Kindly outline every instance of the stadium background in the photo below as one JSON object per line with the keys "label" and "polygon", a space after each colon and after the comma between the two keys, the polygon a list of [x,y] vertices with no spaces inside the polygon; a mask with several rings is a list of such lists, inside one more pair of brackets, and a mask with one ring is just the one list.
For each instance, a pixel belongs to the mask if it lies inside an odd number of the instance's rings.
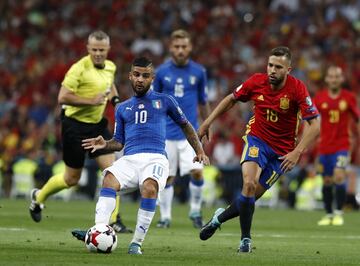
{"label": "stadium background", "polygon": [[[181,27],[191,32],[194,45],[193,58],[207,68],[209,83],[209,99],[213,107],[228,93],[253,73],[265,71],[267,54],[270,49],[279,45],[289,46],[293,54],[293,75],[305,81],[312,95],[323,87],[323,72],[328,64],[337,64],[345,70],[346,85],[359,95],[360,85],[360,1],[356,0],[276,0],[270,1],[230,0],[136,1],[72,1],[68,0],[56,1],[25,0],[21,1],[0,1],[0,28],[1,32],[0,47],[0,131],[1,197],[21,195],[29,189],[26,184],[20,183],[34,177],[35,185],[39,186],[50,176],[55,164],[61,159],[60,147],[59,116],[60,109],[57,103],[57,96],[61,81],[70,65],[86,54],[85,44],[88,34],[95,29],[102,29],[110,35],[112,47],[109,58],[115,62],[118,68],[116,82],[121,98],[126,100],[131,94],[127,74],[132,59],[138,55],[148,55],[158,65],[168,58],[167,48],[170,32]],[[205,147],[213,163],[223,173],[218,184],[226,201],[230,200],[236,192],[228,188],[239,187],[239,170],[237,164],[242,148],[241,136],[251,112],[251,105],[242,104],[235,108],[215,124],[215,140]],[[300,166],[307,169],[313,161],[313,154],[304,157]],[[112,107],[107,109],[108,119],[113,120]],[[94,173],[93,164],[88,162],[89,174]],[[82,189],[87,193],[89,188],[85,184]],[[216,176],[216,171],[210,171],[209,175]],[[15,185],[14,176],[21,181]],[[356,155],[353,163],[359,164]]]}

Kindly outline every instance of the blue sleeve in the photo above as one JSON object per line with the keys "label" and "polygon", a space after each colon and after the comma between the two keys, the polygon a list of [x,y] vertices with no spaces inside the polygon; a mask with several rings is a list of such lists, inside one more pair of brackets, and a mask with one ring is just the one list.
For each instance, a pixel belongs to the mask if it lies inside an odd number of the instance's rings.
{"label": "blue sleeve", "polygon": [[185,115],[178,104],[176,100],[172,96],[168,95],[165,96],[165,97],[168,108],[167,113],[176,124],[181,125],[188,123],[188,121]]}
{"label": "blue sleeve", "polygon": [[200,80],[199,85],[198,102],[204,105],[207,102],[208,98],[208,92],[207,77],[206,70],[203,68],[200,75]]}
{"label": "blue sleeve", "polygon": [[118,105],[115,112],[115,119],[114,134],[113,136],[115,140],[122,144],[126,143],[125,142],[124,129],[124,121],[122,116],[121,115],[122,111],[121,110],[121,105]]}
{"label": "blue sleeve", "polygon": [[155,77],[152,84],[153,90],[157,92],[161,92],[163,91],[162,80],[161,74],[158,70],[155,75]]}

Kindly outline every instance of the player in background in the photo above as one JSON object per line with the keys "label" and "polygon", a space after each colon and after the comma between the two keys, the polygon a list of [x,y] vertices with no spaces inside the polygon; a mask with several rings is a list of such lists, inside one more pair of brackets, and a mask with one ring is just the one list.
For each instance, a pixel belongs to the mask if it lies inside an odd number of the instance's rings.
{"label": "player in background", "polygon": [[[297,163],[301,155],[311,143],[313,143],[320,130],[319,114],[312,102],[306,87],[302,82],[289,74],[291,67],[291,53],[287,47],[277,47],[272,50],[268,59],[267,74],[257,73],[252,76],[222,100],[200,127],[198,132],[200,139],[209,134],[209,128],[215,119],[233,107],[238,102],[254,101],[254,116],[249,120],[246,134],[244,138],[245,143],[240,163],[242,168],[243,188],[240,196],[225,209],[221,208],[217,209],[212,218],[200,231],[200,239],[206,240],[212,236],[222,223],[235,217],[240,217],[241,239],[238,252],[252,252],[250,232],[255,205],[255,200],[261,197],[265,191],[271,187],[283,173],[290,171]],[[297,132],[301,118],[310,125],[304,130],[301,140],[297,143]]]}
{"label": "player in background", "polygon": [[[107,58],[110,47],[110,39],[108,35],[102,31],[94,31],[89,35],[87,46],[88,55],[82,58],[77,62],[71,66],[64,79],[58,97],[58,103],[64,106],[62,117],[62,135],[63,159],[65,163],[65,172],[51,177],[41,189],[32,189],[31,194],[30,215],[35,222],[40,222],[42,217],[41,215],[45,200],[50,196],[64,189],[69,188],[78,184],[84,164],[85,156],[87,152],[83,149],[81,141],[84,137],[88,138],[96,136],[100,134],[106,139],[111,139],[111,134],[107,128],[108,121],[103,116],[108,99],[115,106],[120,100],[114,82],[116,67],[114,63]],[[115,160],[115,153],[107,151],[99,151],[88,156],[95,159],[98,165],[102,170],[111,165]],[[132,232],[122,222],[119,214],[114,216],[114,220],[112,224],[116,232]]]}
{"label": "player in background", "polygon": [[[210,108],[207,102],[207,77],[204,67],[190,59],[190,55],[192,51],[192,44],[190,34],[186,31],[181,29],[175,31],[171,34],[170,49],[171,59],[158,67],[153,84],[154,91],[165,93],[175,97],[181,108],[192,125],[196,130],[198,127],[198,108],[202,121],[210,114]],[[171,218],[171,211],[174,192],[173,184],[178,168],[180,172],[180,176],[191,174],[189,185],[190,195],[190,207],[189,216],[192,221],[195,228],[202,228],[202,223],[201,208],[203,184],[204,183],[202,171],[203,167],[201,164],[192,162],[194,151],[186,139],[185,135],[177,125],[169,118],[167,122],[166,145],[166,150],[170,164],[170,170],[169,175],[165,189],[160,193],[159,198],[160,213],[161,217],[156,227],[167,228],[170,226]]]}
{"label": "player in background", "polygon": [[[326,214],[318,223],[319,226],[334,225],[344,225],[343,213],[342,209],[346,199],[346,169],[350,162],[350,128],[352,120],[359,121],[359,112],[357,108],[356,97],[352,92],[342,89],[344,78],[342,69],[337,66],[330,66],[327,70],[325,80],[328,88],[318,92],[314,98],[314,102],[318,109],[321,116],[321,130],[319,148],[319,162],[321,171],[323,178],[323,186],[322,191],[324,206]],[[335,210],[333,210],[333,201],[335,201]]]}
{"label": "player in background", "polygon": [[[129,76],[135,96],[116,106],[115,117],[116,124],[113,139],[106,141],[102,136],[83,140],[83,147],[93,152],[100,151],[120,151],[125,147],[123,156],[104,170],[104,177],[103,184],[96,207],[95,224],[107,223],[115,207],[115,196],[117,191],[125,191],[131,189],[140,189],[141,197],[137,218],[136,228],[128,250],[128,254],[142,254],[141,247],[155,213],[158,192],[164,189],[169,171],[169,165],[165,150],[166,123],[168,116],[181,128],[190,144],[196,152],[193,160],[201,163],[208,164],[209,160],[205,153],[194,129],[177,103],[171,96],[149,90],[154,77],[154,70],[151,61],[143,56],[134,60]],[[78,231],[78,239],[85,240],[85,231]]]}

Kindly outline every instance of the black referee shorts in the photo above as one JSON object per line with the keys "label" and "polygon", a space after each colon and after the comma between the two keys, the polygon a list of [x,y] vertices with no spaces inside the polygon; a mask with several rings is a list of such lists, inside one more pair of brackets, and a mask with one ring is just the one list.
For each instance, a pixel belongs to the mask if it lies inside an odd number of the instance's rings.
{"label": "black referee shorts", "polygon": [[73,168],[83,168],[86,154],[87,152],[90,158],[94,158],[100,155],[112,153],[108,151],[106,152],[100,150],[93,153],[84,149],[82,146],[82,141],[83,139],[96,137],[100,135],[104,137],[104,139],[108,140],[112,138],[112,136],[107,128],[108,122],[106,118],[103,118],[99,123],[95,124],[81,122],[71,118],[62,115],[62,133],[63,155],[63,159],[66,165]]}

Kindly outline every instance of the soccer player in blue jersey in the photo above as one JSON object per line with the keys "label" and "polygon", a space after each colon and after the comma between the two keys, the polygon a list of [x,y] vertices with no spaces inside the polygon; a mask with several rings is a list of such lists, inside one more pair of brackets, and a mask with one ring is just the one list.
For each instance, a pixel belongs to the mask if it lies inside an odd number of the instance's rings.
{"label": "soccer player in blue jersey", "polygon": [[[190,35],[186,30],[175,30],[171,35],[171,40],[170,47],[171,59],[158,67],[153,84],[153,89],[158,92],[166,93],[174,97],[190,122],[196,130],[198,127],[198,108],[203,121],[210,114],[210,108],[207,102],[207,79],[204,67],[190,59],[190,55],[192,50],[192,45]],[[170,166],[169,175],[165,189],[160,193],[159,202],[161,218],[157,225],[160,228],[169,228],[171,219],[171,209],[174,192],[173,184],[178,168],[181,176],[189,174],[191,175],[189,186],[190,194],[190,209],[189,216],[195,228],[202,228],[201,206],[202,200],[203,175],[202,172],[203,165],[192,162],[194,151],[186,139],[184,134],[174,121],[168,118],[166,129],[166,151],[168,155]]]}
{"label": "soccer player in blue jersey", "polygon": [[[169,171],[169,165],[165,150],[166,123],[168,115],[181,128],[190,144],[196,153],[192,160],[201,163],[208,164],[209,160],[204,151],[195,131],[176,101],[171,96],[149,90],[154,77],[154,69],[151,61],[143,56],[134,60],[129,76],[135,96],[117,106],[115,113],[115,128],[113,138],[107,141],[101,136],[83,140],[83,147],[92,152],[99,150],[118,151],[124,149],[124,155],[110,166],[104,170],[104,178],[102,187],[96,207],[95,224],[108,224],[111,214],[115,207],[116,192],[140,188],[141,198],[134,235],[128,250],[128,254],[142,254],[141,247],[155,213],[158,192],[164,189]],[[85,236],[84,231],[78,231],[79,235],[84,236],[79,240],[84,240]]]}

